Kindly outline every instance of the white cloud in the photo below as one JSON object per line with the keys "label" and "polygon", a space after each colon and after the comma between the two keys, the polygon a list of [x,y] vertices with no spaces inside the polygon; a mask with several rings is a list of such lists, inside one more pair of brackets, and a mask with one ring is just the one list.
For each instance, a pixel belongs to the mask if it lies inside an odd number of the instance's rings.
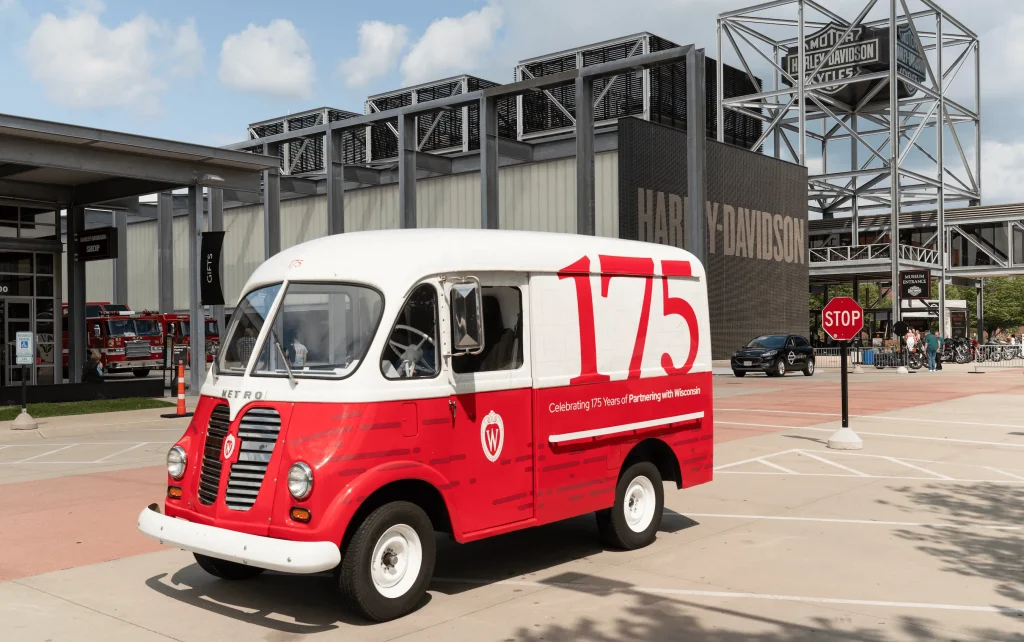
{"label": "white cloud", "polygon": [[312,94],[315,68],[306,41],[291,21],[277,18],[264,27],[251,24],[242,32],[228,36],[222,43],[219,77],[222,82],[236,89],[285,97],[309,98]]}
{"label": "white cloud", "polygon": [[404,59],[401,66],[405,84],[415,84],[455,73],[470,71],[480,67],[482,57],[489,53],[495,42],[497,33],[503,23],[503,11],[499,7],[491,5],[457,18],[445,17],[432,22]]}
{"label": "white cloud", "polygon": [[404,25],[389,24],[379,21],[368,21],[361,24],[359,30],[359,53],[354,57],[340,63],[339,70],[345,78],[348,86],[355,87],[363,86],[372,80],[388,73],[395,67],[403,50],[408,43],[408,28]]}
{"label": "white cloud", "polygon": [[982,145],[982,178],[983,200],[985,204],[1024,202],[1024,142],[1007,143],[995,141],[985,141]]}
{"label": "white cloud", "polygon": [[158,30],[156,24],[144,13],[111,29],[103,25],[95,13],[77,12],[62,20],[52,14],[44,14],[29,39],[25,53],[32,77],[46,87],[49,97],[56,102],[72,107],[97,107],[135,104],[152,110],[154,96],[165,88],[165,83],[154,75],[154,58],[150,46],[150,40]]}
{"label": "white cloud", "polygon": [[[201,69],[203,49],[195,29],[195,20],[189,19],[176,30],[160,25],[144,13],[112,27],[105,25],[100,16],[104,8],[101,0],[76,0],[68,4],[68,16],[63,18],[50,13],[44,14],[32,30],[22,55],[33,79],[44,86],[50,99],[59,104],[75,108],[128,106],[152,115],[159,111],[158,97],[168,86],[167,77],[171,74],[193,76]],[[10,6],[17,6],[15,0],[6,0]]]}
{"label": "white cloud", "polygon": [[194,76],[201,71],[203,63],[204,47],[197,33],[195,18],[190,18],[177,29],[170,53],[172,64],[172,73],[179,76],[188,77]]}

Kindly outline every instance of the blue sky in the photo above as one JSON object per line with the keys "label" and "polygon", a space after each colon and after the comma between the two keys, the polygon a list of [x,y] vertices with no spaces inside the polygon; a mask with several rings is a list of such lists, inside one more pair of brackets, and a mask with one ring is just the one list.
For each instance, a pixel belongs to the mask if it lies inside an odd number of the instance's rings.
{"label": "blue sky", "polygon": [[[650,31],[678,43],[694,43],[713,53],[717,13],[754,4],[757,0],[391,0],[387,2],[336,0],[271,1],[181,0],[174,2],[141,0],[0,0],[0,112],[216,145],[243,140],[247,123],[326,105],[362,113],[366,95],[462,73],[471,73],[500,82],[511,82],[514,63],[521,59],[641,31]],[[1024,3],[1019,0],[942,0],[940,4],[979,33],[982,42],[983,164],[985,202],[1024,201]],[[826,0],[829,8],[852,18],[868,0]],[[754,72],[769,78],[770,70],[755,68]]]}
{"label": "blue sky", "polygon": [[[386,3],[362,2],[289,2],[257,0],[242,2],[183,0],[172,2],[108,0],[104,3],[27,0],[0,0],[0,82],[5,88],[0,103],[1,112],[218,145],[245,138],[245,124],[285,113],[326,105],[362,113],[365,95],[402,86],[403,74],[396,68],[360,87],[348,87],[338,68],[339,63],[358,54],[358,27],[363,21],[376,20],[405,24],[411,41],[416,39],[438,17],[466,15],[487,5],[474,0],[390,1]],[[78,106],[55,100],[45,82],[33,77],[32,65],[25,60],[31,38],[46,13],[64,21],[79,10],[95,14],[104,28],[113,29],[146,14],[155,24],[156,30],[167,30],[168,34],[149,36],[149,51],[156,57],[173,45],[171,33],[191,18],[203,49],[199,72],[187,77],[171,76],[163,79],[167,86],[155,96],[156,110],[135,105],[102,104]],[[291,21],[307,44],[315,78],[310,95],[284,96],[226,86],[218,77],[221,48],[225,38],[243,31],[250,25],[265,26],[279,18]],[[158,64],[152,73],[159,75],[162,70]]]}

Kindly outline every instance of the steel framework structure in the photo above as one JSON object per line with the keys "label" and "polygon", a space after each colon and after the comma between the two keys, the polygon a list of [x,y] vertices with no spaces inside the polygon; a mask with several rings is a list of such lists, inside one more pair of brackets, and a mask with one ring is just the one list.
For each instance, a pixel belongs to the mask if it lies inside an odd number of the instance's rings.
{"label": "steel framework structure", "polygon": [[[263,155],[282,158],[281,146],[299,144],[308,139],[324,140],[328,234],[344,233],[344,194],[347,177],[361,184],[380,183],[382,170],[345,163],[343,134],[391,122],[396,123],[398,138],[397,158],[399,227],[417,227],[416,183],[419,170],[437,174],[451,174],[459,159],[421,150],[418,119],[469,106],[479,110],[479,152],[473,169],[480,172],[481,198],[481,228],[499,229],[498,170],[500,156],[528,155],[532,146],[499,138],[499,103],[523,95],[572,86],[577,107],[575,117],[577,233],[595,235],[595,179],[595,85],[606,79],[682,62],[688,72],[685,93],[687,122],[705,122],[704,52],[691,44],[547,75],[510,84],[492,86],[366,114],[259,137],[257,147],[252,140],[224,146],[228,149],[257,151],[261,144]],[[705,201],[704,158],[704,134],[695,127],[687,131],[687,175],[690,209],[685,220],[686,249],[704,261],[705,238],[703,205]],[[268,257],[280,251],[280,221],[279,194],[286,185],[296,190],[316,185],[306,185],[301,178],[283,182],[276,170],[265,174],[264,202],[265,251]]]}
{"label": "steel framework structure", "polygon": [[[813,0],[778,0],[718,15],[718,74],[722,73],[723,48],[738,57],[745,71],[753,77],[752,65],[769,65],[773,78],[773,89],[735,98],[718,97],[719,124],[726,109],[750,115],[760,111],[767,125],[758,144],[773,140],[775,155],[808,166],[808,151],[812,145],[820,149],[820,170],[813,167],[809,179],[809,209],[828,219],[838,214],[851,216],[853,228],[852,243],[859,246],[859,215],[861,210],[889,210],[892,229],[898,229],[899,210],[933,204],[938,208],[939,228],[945,230],[944,211],[947,202],[980,203],[981,194],[980,141],[980,53],[978,35],[931,0],[866,0],[857,16],[845,17]],[[863,33],[883,35],[875,40],[875,60],[886,59],[884,65],[858,65],[854,47]],[[897,282],[900,266],[899,233],[890,235],[892,283]],[[969,85],[967,100],[951,96],[951,86],[965,68]],[[936,257],[946,257],[948,232],[938,236]],[[940,300],[944,302],[946,258],[935,266],[941,271]],[[894,322],[901,311],[895,287],[892,304]],[[951,162],[943,152],[950,142],[956,151]],[[846,65],[853,73],[827,73]],[[927,130],[933,131],[934,144],[921,136]],[[833,36],[813,40],[819,33]],[[856,102],[839,98],[854,95]]]}

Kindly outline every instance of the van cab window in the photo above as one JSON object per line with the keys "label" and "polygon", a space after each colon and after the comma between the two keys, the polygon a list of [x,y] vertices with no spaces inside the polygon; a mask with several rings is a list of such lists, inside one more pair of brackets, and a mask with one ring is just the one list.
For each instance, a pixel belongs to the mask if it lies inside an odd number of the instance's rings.
{"label": "van cab window", "polygon": [[220,355],[219,372],[226,374],[242,374],[245,370],[256,345],[256,340],[281,288],[281,283],[252,290],[240,301],[232,318],[232,324]]}
{"label": "van cab window", "polygon": [[428,378],[436,376],[439,370],[438,363],[438,315],[436,290],[431,284],[422,284],[413,291],[399,315],[384,347],[381,362],[381,371],[387,379]]}
{"label": "van cab window", "polygon": [[482,353],[474,355],[470,354],[457,355],[452,358],[452,368],[455,373],[462,374],[519,369],[523,363],[522,326],[522,293],[519,287],[503,286],[482,287],[482,301],[484,336],[484,347]]}
{"label": "van cab window", "polygon": [[365,357],[376,331],[383,305],[383,298],[379,292],[368,287],[349,284],[323,283],[289,283],[253,370],[253,374],[287,376],[289,369],[294,377],[343,377],[353,373]]}

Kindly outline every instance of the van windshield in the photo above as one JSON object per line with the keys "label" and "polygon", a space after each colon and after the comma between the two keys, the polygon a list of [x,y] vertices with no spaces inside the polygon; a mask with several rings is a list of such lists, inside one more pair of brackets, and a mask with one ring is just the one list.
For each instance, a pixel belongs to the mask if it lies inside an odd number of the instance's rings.
{"label": "van windshield", "polygon": [[289,368],[295,377],[344,377],[353,373],[365,357],[376,331],[383,308],[383,297],[378,291],[364,286],[335,283],[290,283],[274,320],[272,329],[262,345],[253,372],[262,375],[287,376]]}
{"label": "van windshield", "polygon": [[[228,334],[228,338],[219,356],[219,371],[224,374],[240,374],[244,372],[255,348],[257,338],[281,289],[281,283],[250,291],[237,305]],[[184,325],[188,322],[182,322],[182,334],[187,334]]]}

